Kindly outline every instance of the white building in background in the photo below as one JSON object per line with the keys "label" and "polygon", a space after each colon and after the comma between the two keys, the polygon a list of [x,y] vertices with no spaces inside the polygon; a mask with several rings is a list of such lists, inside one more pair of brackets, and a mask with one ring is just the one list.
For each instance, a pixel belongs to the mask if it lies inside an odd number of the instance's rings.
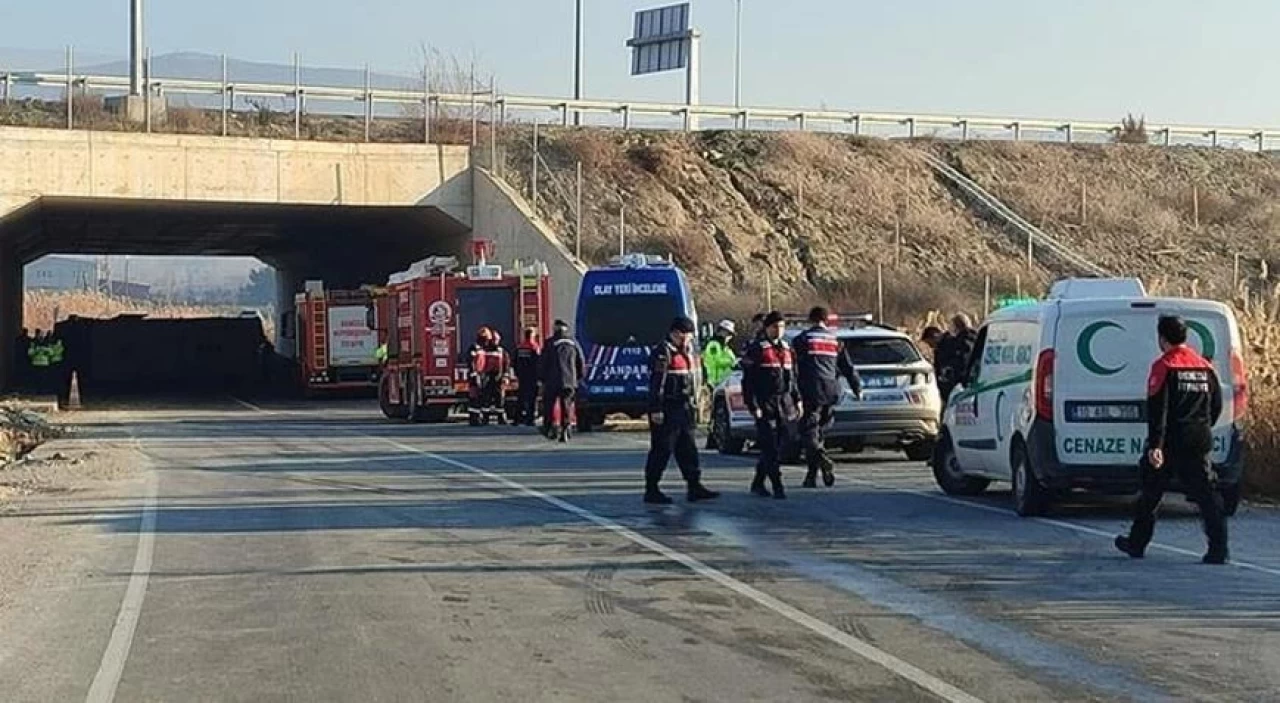
{"label": "white building in background", "polygon": [[24,266],[24,287],[29,290],[94,290],[97,286],[97,263],[91,259],[83,259],[61,256],[46,256]]}

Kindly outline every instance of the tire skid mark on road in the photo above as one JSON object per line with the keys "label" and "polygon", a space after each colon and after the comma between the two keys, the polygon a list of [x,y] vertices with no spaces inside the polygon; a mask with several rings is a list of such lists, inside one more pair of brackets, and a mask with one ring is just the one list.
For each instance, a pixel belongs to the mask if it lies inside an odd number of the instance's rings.
{"label": "tire skid mark on road", "polygon": [[950,703],[982,703],[980,699],[909,663],[871,645],[835,627],[686,554],[582,507],[468,463],[408,445],[391,438],[366,435],[386,442],[402,450],[415,452],[428,459],[473,473],[512,490],[554,506],[583,520],[629,540],[689,569],[698,575],[731,590],[763,607],[883,668]]}

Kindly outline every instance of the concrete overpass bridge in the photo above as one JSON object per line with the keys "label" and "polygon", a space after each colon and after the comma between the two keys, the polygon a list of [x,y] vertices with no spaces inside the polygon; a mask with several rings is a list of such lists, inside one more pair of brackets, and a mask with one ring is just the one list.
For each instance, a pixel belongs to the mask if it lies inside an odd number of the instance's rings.
{"label": "concrete overpass bridge", "polygon": [[[0,339],[14,339],[21,324],[24,264],[48,254],[213,255],[255,256],[278,270],[278,311],[288,311],[304,279],[321,279],[334,288],[381,281],[413,261],[429,255],[464,255],[472,236],[497,239],[501,259],[547,260],[555,279],[556,313],[569,315],[582,268],[536,219],[517,194],[471,163],[469,147],[444,145],[356,144],[0,127]],[[12,354],[0,354],[0,384],[8,382]]]}

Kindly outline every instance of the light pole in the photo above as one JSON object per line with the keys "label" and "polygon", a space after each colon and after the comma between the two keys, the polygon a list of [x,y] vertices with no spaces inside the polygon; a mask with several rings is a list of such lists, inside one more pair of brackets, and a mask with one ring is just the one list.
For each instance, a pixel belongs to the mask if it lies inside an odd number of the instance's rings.
{"label": "light pole", "polygon": [[143,67],[144,53],[143,0],[131,0],[130,21],[130,96],[142,96]]}
{"label": "light pole", "polygon": [[742,41],[742,4],[743,0],[736,0],[736,25],[735,48],[735,67],[734,90],[734,106],[741,108],[741,63]]}
{"label": "light pole", "polygon": [[[584,73],[583,69],[584,55],[583,0],[576,0],[575,7],[575,57],[574,80],[574,99],[580,101],[583,97]],[[581,112],[574,110],[574,125],[578,127],[581,123]]]}

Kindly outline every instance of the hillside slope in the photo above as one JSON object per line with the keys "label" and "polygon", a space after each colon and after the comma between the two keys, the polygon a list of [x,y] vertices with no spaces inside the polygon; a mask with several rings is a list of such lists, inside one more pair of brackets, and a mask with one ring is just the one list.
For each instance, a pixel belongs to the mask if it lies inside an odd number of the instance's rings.
{"label": "hillside slope", "polygon": [[[735,313],[762,305],[771,282],[776,302],[797,305],[817,298],[870,310],[873,305],[877,265],[884,265],[889,310],[895,313],[981,304],[985,275],[992,274],[1003,288],[1013,288],[1017,277],[1047,281],[1047,271],[1026,271],[1022,251],[996,228],[972,216],[935,178],[912,146],[886,141],[804,133],[707,132],[694,134],[592,130],[554,130],[542,134],[540,151],[551,170],[540,178],[540,210],[573,249],[572,197],[575,162],[582,161],[584,175],[583,258],[595,264],[618,252],[619,208],[625,203],[626,249],[673,256],[691,274],[702,308]],[[527,190],[531,171],[529,139],[509,140],[504,177]],[[895,222],[901,233],[901,249],[896,245]]]}
{"label": "hillside slope", "polygon": [[[926,149],[949,161],[1026,217],[1081,254],[1119,274],[1138,275],[1160,288],[1230,297],[1236,253],[1241,255],[1241,279],[1259,294],[1270,289],[1266,261],[1280,260],[1280,163],[1272,157],[1235,150],[1106,145],[1058,145],[1026,143],[891,141],[812,133],[705,132],[691,133],[553,129],[541,133],[540,209],[572,249],[574,244],[572,199],[575,163],[582,161],[584,174],[583,259],[595,264],[618,252],[619,208],[624,203],[628,250],[672,255],[691,272],[703,307],[732,313],[762,305],[769,268],[776,299],[792,305],[821,298],[847,307],[872,307],[877,263],[884,266],[889,317],[981,305],[985,278],[991,275],[995,295],[1041,289],[1051,278],[1072,273],[1037,263],[1028,270],[1023,243],[974,212],[935,176],[919,156]],[[504,177],[527,191],[532,154],[529,131],[514,130],[506,135]],[[901,251],[895,244],[895,221],[901,233]]]}
{"label": "hillside slope", "polygon": [[1024,216],[1110,270],[1164,280],[1176,288],[1187,288],[1196,280],[1200,294],[1231,297],[1236,254],[1241,258],[1241,280],[1258,293],[1268,288],[1270,262],[1280,261],[1280,162],[1274,156],[1230,149],[1120,145],[1086,146],[975,142],[933,146],[949,161]]}

